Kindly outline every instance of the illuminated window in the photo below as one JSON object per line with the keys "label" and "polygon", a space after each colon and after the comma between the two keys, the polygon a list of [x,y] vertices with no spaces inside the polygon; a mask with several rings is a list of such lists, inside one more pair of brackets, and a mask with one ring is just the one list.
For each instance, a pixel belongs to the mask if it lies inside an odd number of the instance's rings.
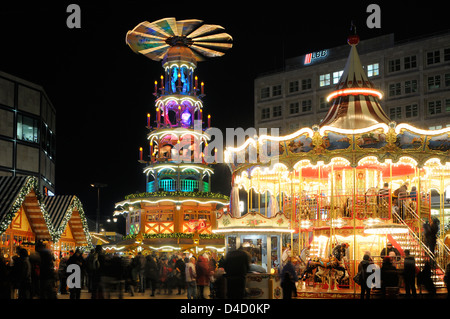
{"label": "illuminated window", "polygon": [[324,75],[320,75],[319,79],[319,83],[320,87],[327,86],[331,84],[330,80],[331,82],[330,74],[322,74]]}
{"label": "illuminated window", "polygon": [[446,112],[450,112],[450,99],[446,99],[445,102],[445,108]]}
{"label": "illuminated window", "polygon": [[17,132],[17,138],[20,140],[35,143],[39,143],[39,124],[37,119],[34,119],[30,117],[19,114],[18,113]]}
{"label": "illuminated window", "polygon": [[379,75],[379,65],[378,63],[374,63],[367,66],[367,73],[368,77],[377,76]]}
{"label": "illuminated window", "polygon": [[343,70],[341,71],[333,72],[333,84],[337,84],[339,81],[342,75],[343,71]]}

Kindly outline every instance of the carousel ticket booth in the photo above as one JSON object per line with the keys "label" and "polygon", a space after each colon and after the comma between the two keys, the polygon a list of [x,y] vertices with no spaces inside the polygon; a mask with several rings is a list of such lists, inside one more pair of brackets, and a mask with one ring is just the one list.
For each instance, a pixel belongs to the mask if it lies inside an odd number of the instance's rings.
{"label": "carousel ticket booth", "polygon": [[247,291],[249,299],[278,299],[282,298],[282,291],[280,285],[280,279],[278,274],[282,263],[283,248],[286,244],[286,238],[290,239],[292,231],[289,219],[281,212],[271,217],[266,216],[256,212],[251,212],[241,216],[233,216],[230,214],[223,214],[217,218],[217,229],[212,232],[225,235],[226,253],[238,249],[245,249],[251,256],[253,262],[257,265],[265,269],[265,273],[249,273],[247,276]]}

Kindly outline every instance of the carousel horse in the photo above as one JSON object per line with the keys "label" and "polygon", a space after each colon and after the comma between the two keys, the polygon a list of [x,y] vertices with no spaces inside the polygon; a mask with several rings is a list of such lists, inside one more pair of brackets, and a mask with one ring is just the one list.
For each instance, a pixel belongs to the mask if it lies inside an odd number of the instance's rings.
{"label": "carousel horse", "polygon": [[306,270],[302,273],[302,280],[305,281],[309,276],[313,276],[314,280],[317,277],[322,283],[326,283],[332,280],[335,282],[335,290],[337,290],[337,284],[348,278],[349,276],[348,272],[345,267],[345,263],[340,261],[332,255],[331,257],[327,258],[315,257],[311,259],[307,262]]}

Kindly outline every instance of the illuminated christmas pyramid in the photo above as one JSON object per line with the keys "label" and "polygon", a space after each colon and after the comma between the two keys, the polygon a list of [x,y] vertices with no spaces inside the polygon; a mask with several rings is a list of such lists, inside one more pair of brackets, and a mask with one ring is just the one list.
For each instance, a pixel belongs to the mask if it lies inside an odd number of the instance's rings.
{"label": "illuminated christmas pyramid", "polygon": [[199,20],[189,20],[177,21],[173,18],[166,18],[151,23],[143,22],[127,33],[126,42],[133,51],[156,61],[161,61],[165,73],[154,83],[155,107],[155,116],[148,112],[147,119],[149,155],[144,157],[144,150],[140,147],[139,162],[145,165],[144,172],[146,176],[146,193],[128,195],[125,200],[116,204],[116,214],[124,214],[127,220],[126,229],[128,237],[138,236],[137,244],[142,249],[162,249],[168,245],[175,249],[198,249],[216,243],[223,248],[224,240],[211,233],[215,226],[216,214],[228,204],[228,197],[220,194],[211,193],[211,177],[214,172],[210,165],[214,161],[216,149],[208,149],[209,135],[204,131],[211,126],[211,117],[203,115],[203,106],[204,88],[195,75],[197,63],[211,57],[223,56],[223,51],[232,47],[230,35],[224,33],[222,26],[205,24]]}

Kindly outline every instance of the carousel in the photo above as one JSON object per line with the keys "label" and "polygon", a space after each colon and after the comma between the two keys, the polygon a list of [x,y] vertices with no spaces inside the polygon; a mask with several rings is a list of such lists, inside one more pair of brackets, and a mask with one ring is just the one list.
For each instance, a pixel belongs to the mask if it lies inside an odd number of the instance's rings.
{"label": "carousel", "polygon": [[[381,264],[382,250],[390,243],[403,255],[406,248],[415,256],[417,265],[422,268],[426,261],[432,261],[435,286],[442,286],[442,276],[449,259],[449,248],[445,244],[444,224],[448,221],[448,215],[444,215],[444,192],[450,185],[450,128],[435,130],[423,130],[404,123],[396,123],[390,120],[380,104],[384,94],[369,81],[360,62],[357,50],[359,37],[355,34],[348,37],[350,52],[343,73],[335,90],[327,98],[330,104],[329,111],[319,125],[303,128],[287,136],[257,136],[236,147],[228,147],[225,152],[225,160],[232,173],[231,211],[218,219],[219,230],[226,230],[226,223],[237,223],[248,215],[255,219],[267,220],[284,218],[289,221],[290,232],[280,236],[282,249],[288,247],[292,256],[298,256],[299,263],[305,268],[315,265],[325,265],[325,269],[337,269],[342,270],[335,278],[334,289],[347,289],[354,292],[357,286],[351,281],[364,254],[369,254],[376,263]],[[440,230],[436,235],[436,246],[429,245],[429,225],[441,224]],[[439,194],[440,208],[437,214],[431,214],[431,196],[436,190]],[[243,213],[239,209],[239,201],[246,203]],[[321,282],[332,286],[330,277]],[[308,284],[316,287],[316,280],[311,280]],[[272,268],[274,263],[269,260],[265,264]]]}

